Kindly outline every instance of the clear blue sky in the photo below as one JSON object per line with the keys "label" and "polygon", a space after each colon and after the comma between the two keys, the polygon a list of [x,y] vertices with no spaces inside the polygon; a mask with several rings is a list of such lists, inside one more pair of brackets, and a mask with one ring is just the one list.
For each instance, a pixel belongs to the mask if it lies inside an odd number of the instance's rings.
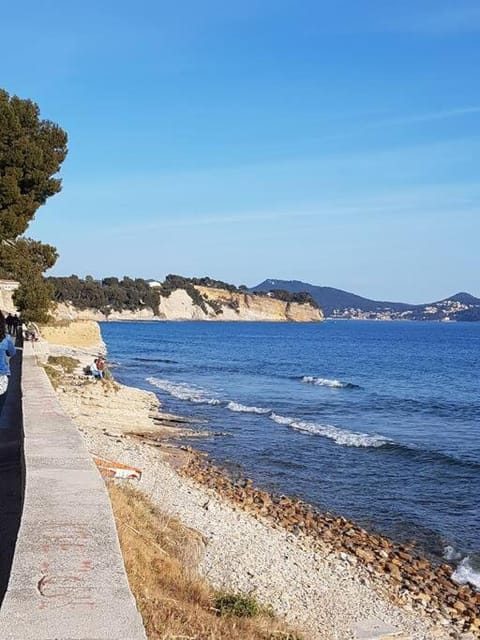
{"label": "clear blue sky", "polygon": [[28,234],[57,246],[61,256],[52,274],[128,275],[161,278],[167,273],[214,277],[251,286],[267,277],[297,279],[344,288],[371,297],[419,302],[442,297],[462,289],[480,296],[480,178],[480,2],[476,0],[294,0],[224,0],[32,2],[3,6],[0,30],[0,85],[11,93],[37,101],[44,117],[60,123],[69,133],[69,154],[62,171],[63,191],[40,210]]}

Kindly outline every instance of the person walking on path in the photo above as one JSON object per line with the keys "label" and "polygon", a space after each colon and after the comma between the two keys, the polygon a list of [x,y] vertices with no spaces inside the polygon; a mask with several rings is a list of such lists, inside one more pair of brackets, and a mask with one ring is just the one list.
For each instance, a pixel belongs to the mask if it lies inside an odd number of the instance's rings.
{"label": "person walking on path", "polygon": [[10,373],[9,359],[15,355],[16,351],[13,341],[10,335],[7,334],[7,328],[5,319],[2,313],[0,311],[0,414],[5,403],[7,392]]}
{"label": "person walking on path", "polygon": [[19,333],[18,333],[20,322],[20,320],[17,314],[15,314],[12,319],[12,330],[11,335],[14,337],[18,337]]}
{"label": "person walking on path", "polygon": [[8,314],[5,321],[6,324],[6,328],[9,335],[12,335],[13,331],[13,327],[14,319],[10,312]]}

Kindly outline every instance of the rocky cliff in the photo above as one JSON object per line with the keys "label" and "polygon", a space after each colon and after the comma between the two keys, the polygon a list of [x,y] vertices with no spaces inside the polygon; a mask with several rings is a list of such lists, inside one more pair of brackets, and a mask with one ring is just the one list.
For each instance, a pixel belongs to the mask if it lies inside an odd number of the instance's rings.
{"label": "rocky cliff", "polygon": [[160,297],[159,313],[157,317],[149,307],[133,311],[111,311],[107,317],[102,312],[92,309],[80,310],[68,303],[59,303],[54,316],[60,320],[81,320],[110,321],[166,320],[198,320],[221,321],[314,322],[324,320],[322,311],[310,303],[287,302],[265,295],[257,295],[241,292],[209,287],[196,286],[195,291],[199,294],[192,297],[185,289],[180,288]]}
{"label": "rocky cliff", "polygon": [[41,326],[41,333],[42,337],[51,344],[67,346],[89,350],[96,353],[104,353],[106,349],[100,330],[99,325],[95,322],[86,320],[84,321],[72,322],[63,326]]}

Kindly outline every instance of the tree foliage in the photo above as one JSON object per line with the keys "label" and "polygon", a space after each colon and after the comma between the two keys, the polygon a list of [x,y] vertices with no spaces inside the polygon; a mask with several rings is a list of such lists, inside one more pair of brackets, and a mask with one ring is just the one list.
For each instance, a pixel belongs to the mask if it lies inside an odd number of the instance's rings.
{"label": "tree foliage", "polygon": [[[320,308],[318,304],[312,297],[308,292],[290,292],[286,290],[279,289],[275,289],[268,292],[270,296],[276,299],[289,303],[308,304],[316,308]],[[262,292],[255,292],[255,295],[266,295]]]}
{"label": "tree foliage", "polygon": [[14,295],[14,301],[19,312],[25,320],[34,320],[40,322],[46,321],[52,298],[52,289],[42,276],[43,272],[54,265],[58,255],[54,247],[31,239],[21,238],[14,241],[5,242],[0,245],[0,277],[15,279],[19,281],[20,286]]}
{"label": "tree foliage", "polygon": [[53,287],[53,293],[55,301],[72,303],[75,307],[82,309],[93,308],[107,315],[113,311],[122,311],[126,310],[135,311],[140,309],[151,308],[156,315],[159,311],[160,295],[158,289],[150,287],[147,281],[139,278],[133,279],[126,276],[121,280],[114,277],[105,278],[101,281],[96,281],[88,275],[84,280],[75,275],[68,277],[53,277],[47,278],[47,283]]}
{"label": "tree foliage", "polygon": [[27,321],[31,320],[42,323],[47,322],[49,318],[49,314],[52,302],[53,289],[45,280],[40,273],[30,272],[23,277],[21,285],[14,295],[14,302],[22,318]]}
{"label": "tree foliage", "polygon": [[42,273],[54,265],[57,258],[56,248],[21,236],[25,232],[39,207],[51,196],[59,192],[61,188],[61,180],[56,176],[67,153],[67,135],[57,124],[40,118],[39,108],[34,102],[9,95],[5,90],[0,90],[0,275],[18,280],[21,286],[13,299],[25,319],[43,321],[47,317],[52,289],[42,278]]}
{"label": "tree foliage", "polygon": [[13,239],[24,233],[39,207],[45,203],[47,198],[61,191],[61,180],[55,177],[67,153],[67,135],[59,126],[47,120],[40,120],[39,108],[34,102],[9,95],[5,90],[0,91],[0,239]]}

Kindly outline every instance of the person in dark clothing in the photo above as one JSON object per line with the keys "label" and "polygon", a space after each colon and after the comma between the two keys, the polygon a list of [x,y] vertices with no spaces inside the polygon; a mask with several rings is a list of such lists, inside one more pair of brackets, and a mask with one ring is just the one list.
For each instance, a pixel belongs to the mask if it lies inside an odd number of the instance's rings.
{"label": "person in dark clothing", "polygon": [[20,320],[17,314],[15,314],[12,319],[12,331],[11,335],[15,337],[18,337],[18,331],[20,323]]}
{"label": "person in dark clothing", "polygon": [[[12,335],[13,328],[13,324],[14,320],[12,315],[9,313],[4,321],[5,322],[7,331],[9,335]],[[3,319],[3,314],[2,317]]]}

